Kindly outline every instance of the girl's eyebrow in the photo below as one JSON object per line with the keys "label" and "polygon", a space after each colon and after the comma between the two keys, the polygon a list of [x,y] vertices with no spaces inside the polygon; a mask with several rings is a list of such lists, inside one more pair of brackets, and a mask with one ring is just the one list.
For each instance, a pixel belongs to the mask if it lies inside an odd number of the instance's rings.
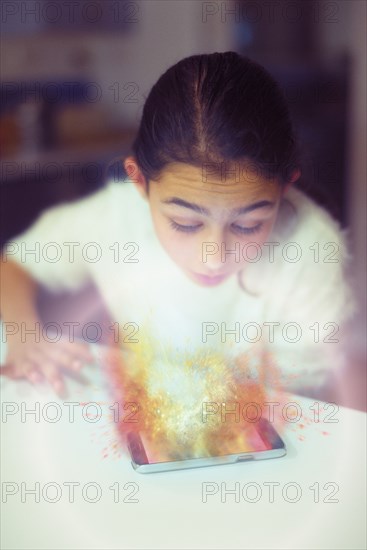
{"label": "girl's eyebrow", "polygon": [[198,213],[206,215],[210,215],[210,214],[209,210],[193,203],[190,203],[184,200],[177,197],[172,197],[162,201],[163,203],[168,204],[173,204],[193,210]]}
{"label": "girl's eyebrow", "polygon": [[[193,203],[191,203],[177,197],[172,197],[162,201],[163,203],[168,204],[173,204],[190,209],[198,213],[206,215],[210,215],[209,210],[203,207]],[[233,214],[238,215],[246,213],[255,210],[255,209],[267,207],[268,208],[272,208],[275,206],[275,202],[267,200],[262,200],[247,206],[237,208],[231,211]]]}

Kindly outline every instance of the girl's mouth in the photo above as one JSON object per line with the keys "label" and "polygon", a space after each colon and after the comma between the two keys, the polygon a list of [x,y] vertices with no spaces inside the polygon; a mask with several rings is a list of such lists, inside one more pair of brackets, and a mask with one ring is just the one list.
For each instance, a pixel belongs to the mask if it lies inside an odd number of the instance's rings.
{"label": "girl's mouth", "polygon": [[208,286],[214,286],[219,284],[228,278],[229,274],[219,275],[213,276],[200,274],[193,272],[192,273],[192,274],[196,281],[203,285]]}

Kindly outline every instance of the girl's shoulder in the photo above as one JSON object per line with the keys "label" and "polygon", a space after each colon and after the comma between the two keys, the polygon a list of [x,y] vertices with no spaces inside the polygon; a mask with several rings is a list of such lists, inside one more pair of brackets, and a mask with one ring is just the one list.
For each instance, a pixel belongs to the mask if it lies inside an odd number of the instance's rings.
{"label": "girl's shoulder", "polygon": [[263,252],[259,261],[250,265],[246,275],[248,290],[253,289],[254,294],[270,294],[273,300],[277,294],[280,301],[283,295],[287,297],[293,292],[301,293],[305,295],[319,293],[325,285],[330,287],[334,286],[335,291],[344,284],[344,276],[350,264],[351,257],[348,230],[342,228],[338,221],[333,218],[323,207],[319,205],[302,190],[295,188],[290,188],[281,203],[277,219],[272,232],[263,248]]}
{"label": "girl's shoulder", "polygon": [[111,239],[111,235],[119,236],[123,239],[137,239],[147,234],[148,214],[148,205],[140,196],[133,183],[129,180],[123,181],[110,179],[103,186],[85,197],[69,202],[62,203],[48,210],[47,214],[51,221],[58,216],[68,222],[88,237],[105,238]]}
{"label": "girl's shoulder", "polygon": [[124,181],[109,180],[100,188],[86,196],[73,200],[66,200],[50,207],[42,212],[30,227],[18,237],[39,240],[48,240],[51,234],[57,241],[68,238],[76,238],[81,241],[88,241],[95,240],[102,243],[106,240],[110,241],[114,236],[126,240],[134,240],[146,238],[149,233],[149,218],[148,205],[140,196],[134,185],[130,180]]}
{"label": "girl's shoulder", "polygon": [[107,214],[114,222],[118,220],[120,225],[124,230],[141,234],[145,233],[148,228],[150,216],[148,202],[142,198],[134,184],[130,179],[117,181],[111,180],[107,182],[105,188],[106,202],[108,202],[109,209]]}
{"label": "girl's shoulder", "polygon": [[342,229],[340,223],[323,207],[319,205],[303,191],[295,187],[291,187],[286,194],[280,205],[278,218],[272,235],[285,244],[293,241],[301,246],[308,246],[316,242],[325,244],[331,242],[337,244],[344,245],[346,231]]}

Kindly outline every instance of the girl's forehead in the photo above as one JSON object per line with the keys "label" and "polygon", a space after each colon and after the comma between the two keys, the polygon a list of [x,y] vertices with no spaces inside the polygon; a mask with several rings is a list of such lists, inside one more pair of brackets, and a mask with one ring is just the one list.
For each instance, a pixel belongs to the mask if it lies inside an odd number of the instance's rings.
{"label": "girl's forehead", "polygon": [[209,169],[205,166],[199,167],[181,163],[175,163],[167,166],[162,172],[159,178],[152,187],[162,201],[170,197],[176,197],[208,207],[222,206],[227,209],[246,205],[259,200],[277,201],[281,193],[281,189],[278,181],[266,178],[252,165],[227,165],[226,171],[220,169],[215,171],[213,166]]}

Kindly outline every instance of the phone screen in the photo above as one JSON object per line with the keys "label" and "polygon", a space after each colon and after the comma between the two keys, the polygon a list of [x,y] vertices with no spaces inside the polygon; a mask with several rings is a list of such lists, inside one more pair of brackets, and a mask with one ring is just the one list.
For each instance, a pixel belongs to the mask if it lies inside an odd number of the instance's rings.
{"label": "phone screen", "polygon": [[[229,443],[218,444],[217,447],[220,451],[216,451],[215,456],[222,456],[232,454],[258,452],[274,449],[272,440],[267,429],[262,431],[260,426],[265,426],[258,423],[247,426],[246,430],[239,434],[237,439]],[[195,454],[188,454],[187,450],[184,445],[179,445],[176,443],[174,449],[168,444],[164,446],[160,445],[158,451],[158,448],[147,434],[140,432],[140,437],[149,463],[167,462],[177,460],[185,460],[195,458],[209,458],[213,456],[204,450],[197,451]],[[264,427],[269,429],[269,426]]]}

